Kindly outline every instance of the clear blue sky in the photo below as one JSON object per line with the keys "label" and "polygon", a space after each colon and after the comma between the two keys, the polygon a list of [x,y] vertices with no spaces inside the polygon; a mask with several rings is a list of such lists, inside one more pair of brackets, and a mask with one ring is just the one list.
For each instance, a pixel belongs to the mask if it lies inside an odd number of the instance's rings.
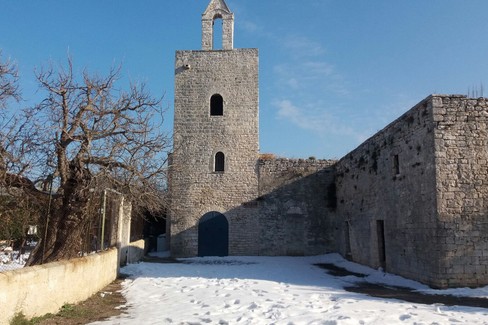
{"label": "clear blue sky", "polygon": [[[488,97],[488,0],[483,0],[265,0],[226,0],[235,15],[235,48],[260,48],[260,152],[270,152],[287,157],[339,158],[431,93],[467,94],[469,89],[480,90],[482,84]],[[151,0],[137,1],[115,0],[42,1],[4,0],[0,13],[0,46],[4,56],[14,59],[20,68],[25,105],[39,98],[32,70],[51,61],[64,62],[69,51],[77,68],[87,67],[89,71],[104,73],[111,65],[123,64],[122,80],[145,80],[155,96],[165,95],[165,105],[169,107],[166,124],[169,131],[172,126],[174,59],[175,50],[201,49],[201,15],[210,0]]]}

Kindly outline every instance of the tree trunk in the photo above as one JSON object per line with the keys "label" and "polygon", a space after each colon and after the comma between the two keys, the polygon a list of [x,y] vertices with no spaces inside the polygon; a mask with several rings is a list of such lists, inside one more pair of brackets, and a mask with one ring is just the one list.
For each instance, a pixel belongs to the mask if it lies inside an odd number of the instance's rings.
{"label": "tree trunk", "polygon": [[[86,229],[85,225],[87,222],[83,216],[77,216],[73,214],[66,216],[61,209],[55,211],[50,217],[46,232],[41,234],[42,237],[36,247],[32,252],[26,264],[28,266],[41,264],[50,262],[78,257],[83,253],[83,236]],[[44,233],[47,236],[44,238]]]}
{"label": "tree trunk", "polygon": [[87,196],[86,185],[89,179],[86,172],[75,163],[70,164],[70,178],[61,186],[60,191],[64,194],[53,202],[52,212],[46,221],[47,229],[41,234],[42,238],[31,254],[26,264],[29,266],[78,257],[84,252],[83,241],[84,236],[91,217],[86,213],[89,200]]}

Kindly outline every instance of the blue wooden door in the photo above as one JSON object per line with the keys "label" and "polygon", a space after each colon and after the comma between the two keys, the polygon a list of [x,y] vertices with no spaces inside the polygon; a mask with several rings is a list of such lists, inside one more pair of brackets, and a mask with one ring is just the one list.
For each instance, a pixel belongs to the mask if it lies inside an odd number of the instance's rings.
{"label": "blue wooden door", "polygon": [[228,228],[229,228],[227,219],[223,214],[213,211],[214,212],[209,212],[202,216],[199,222],[198,231],[198,256],[228,256],[228,245],[229,239]]}

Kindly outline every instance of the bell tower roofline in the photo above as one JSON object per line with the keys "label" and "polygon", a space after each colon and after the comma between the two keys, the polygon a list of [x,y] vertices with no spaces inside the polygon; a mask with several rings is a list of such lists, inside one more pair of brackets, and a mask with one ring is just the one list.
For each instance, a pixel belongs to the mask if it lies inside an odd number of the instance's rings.
{"label": "bell tower roofline", "polygon": [[215,11],[223,11],[227,13],[228,14],[232,14],[232,13],[227,5],[224,0],[211,0],[204,13],[203,12],[203,16],[207,16],[208,19],[208,15]]}
{"label": "bell tower roofline", "polygon": [[213,43],[214,35],[214,30],[213,26],[216,19],[222,19],[222,50],[233,50],[234,18],[234,14],[230,10],[224,0],[211,0],[205,11],[202,15],[202,50],[214,50]]}

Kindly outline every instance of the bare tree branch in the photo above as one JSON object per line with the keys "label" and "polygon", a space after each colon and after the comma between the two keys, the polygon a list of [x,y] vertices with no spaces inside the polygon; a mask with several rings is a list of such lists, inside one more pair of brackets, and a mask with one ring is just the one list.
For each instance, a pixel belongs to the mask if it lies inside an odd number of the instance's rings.
{"label": "bare tree branch", "polygon": [[[43,117],[43,123],[36,126],[40,137],[38,151],[50,154],[43,158],[52,168],[47,174],[57,176],[57,202],[54,206],[57,225],[50,234],[47,257],[43,261],[48,261],[76,255],[77,251],[76,245],[62,244],[74,236],[66,232],[76,232],[90,217],[84,213],[88,210],[90,188],[98,188],[100,192],[107,187],[113,188],[122,193],[132,202],[136,211],[161,209],[164,205],[163,194],[166,181],[166,152],[170,144],[168,137],[161,130],[162,119],[157,122],[162,113],[161,100],[153,98],[147,91],[144,84],[131,84],[125,92],[114,87],[119,78],[120,68],[113,68],[104,76],[91,75],[85,70],[79,78],[74,72],[72,62],[69,58],[66,68],[48,68],[36,73],[40,86],[46,93],[46,98],[29,112]],[[30,264],[37,264],[40,260],[39,254],[34,254]]]}
{"label": "bare tree branch", "polygon": [[0,109],[5,109],[8,100],[13,99],[19,102],[20,98],[20,94],[18,84],[18,72],[16,67],[14,63],[9,60],[5,61],[1,60],[2,56],[2,52],[0,50]]}

